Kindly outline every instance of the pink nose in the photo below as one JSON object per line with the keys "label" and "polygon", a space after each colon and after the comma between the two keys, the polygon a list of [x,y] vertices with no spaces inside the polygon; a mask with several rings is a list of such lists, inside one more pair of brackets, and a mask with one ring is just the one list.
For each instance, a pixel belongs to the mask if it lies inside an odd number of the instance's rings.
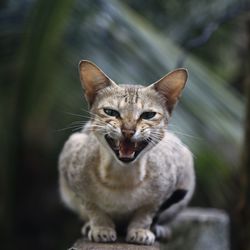
{"label": "pink nose", "polygon": [[129,129],[123,128],[122,131],[122,133],[125,138],[129,138],[129,139],[135,134],[135,130],[133,129]]}

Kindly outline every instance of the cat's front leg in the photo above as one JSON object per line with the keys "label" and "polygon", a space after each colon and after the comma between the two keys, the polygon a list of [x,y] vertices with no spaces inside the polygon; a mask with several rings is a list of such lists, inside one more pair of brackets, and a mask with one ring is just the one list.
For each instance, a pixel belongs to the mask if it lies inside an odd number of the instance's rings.
{"label": "cat's front leg", "polygon": [[154,212],[154,210],[147,207],[148,208],[140,208],[135,214],[128,226],[126,240],[128,242],[134,243],[147,245],[151,245],[153,244],[155,240],[155,236],[153,232],[150,229],[152,223]]}
{"label": "cat's front leg", "polygon": [[83,234],[88,234],[86,235],[90,241],[99,242],[112,242],[116,241],[117,237],[116,231],[115,230],[115,226],[111,218],[103,211],[92,204],[88,204],[86,208],[85,208],[89,218],[89,222],[87,222],[87,225],[84,225],[82,231]]}

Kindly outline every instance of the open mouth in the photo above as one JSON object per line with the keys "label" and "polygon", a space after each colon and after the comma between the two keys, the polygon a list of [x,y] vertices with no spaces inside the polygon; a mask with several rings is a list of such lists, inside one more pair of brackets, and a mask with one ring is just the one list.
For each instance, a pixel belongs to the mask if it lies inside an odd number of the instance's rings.
{"label": "open mouth", "polygon": [[143,149],[147,146],[149,142],[146,141],[134,142],[129,139],[116,140],[112,138],[107,135],[105,135],[105,138],[110,147],[115,153],[119,160],[126,163],[131,162],[136,159],[136,158]]}

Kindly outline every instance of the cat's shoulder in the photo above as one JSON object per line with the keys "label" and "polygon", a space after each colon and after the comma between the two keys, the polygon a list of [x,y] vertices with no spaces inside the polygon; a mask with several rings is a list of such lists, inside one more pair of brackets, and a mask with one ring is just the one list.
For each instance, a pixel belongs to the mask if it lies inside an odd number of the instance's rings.
{"label": "cat's shoulder", "polygon": [[99,144],[98,143],[95,137],[85,126],[81,131],[71,134],[65,143],[61,154],[61,158],[66,156],[71,156],[71,157],[77,153],[78,154],[88,154],[90,150],[91,151],[97,147],[95,146]]}
{"label": "cat's shoulder", "polygon": [[67,141],[66,140],[66,145],[69,144],[71,148],[72,147],[77,147],[82,146],[86,144],[90,146],[94,146],[94,144],[98,144],[96,137],[93,134],[91,128],[91,123],[90,121],[85,124],[81,131],[71,134]]}
{"label": "cat's shoulder", "polygon": [[[60,165],[67,165],[75,156],[77,154],[82,151],[81,149],[83,148],[87,141],[87,137],[84,133],[79,132],[71,134],[65,143],[62,151],[60,155],[59,160]],[[66,164],[63,164],[64,163]]]}

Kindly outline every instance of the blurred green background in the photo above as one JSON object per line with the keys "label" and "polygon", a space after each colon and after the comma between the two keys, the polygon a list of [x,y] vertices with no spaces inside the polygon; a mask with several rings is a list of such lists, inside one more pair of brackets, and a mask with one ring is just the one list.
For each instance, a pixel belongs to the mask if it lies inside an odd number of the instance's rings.
{"label": "blurred green background", "polygon": [[67,249],[80,234],[80,222],[77,217],[63,207],[58,196],[57,159],[64,142],[71,133],[79,129],[78,123],[84,119],[79,115],[86,115],[87,106],[79,83],[77,66],[80,59],[88,59],[94,62],[116,82],[148,84],[153,82],[176,67],[186,67],[189,71],[189,81],[169,126],[194,152],[197,177],[197,186],[192,205],[225,209],[233,218],[236,200],[239,193],[239,170],[243,137],[245,105],[244,84],[247,73],[243,68],[248,59],[246,55],[247,37],[245,26],[247,13],[249,14],[249,1],[229,0],[191,0],[187,1],[163,0],[134,1],[108,0],[59,0],[1,0],[0,5],[0,136],[1,140],[0,149],[0,202],[1,249]]}

